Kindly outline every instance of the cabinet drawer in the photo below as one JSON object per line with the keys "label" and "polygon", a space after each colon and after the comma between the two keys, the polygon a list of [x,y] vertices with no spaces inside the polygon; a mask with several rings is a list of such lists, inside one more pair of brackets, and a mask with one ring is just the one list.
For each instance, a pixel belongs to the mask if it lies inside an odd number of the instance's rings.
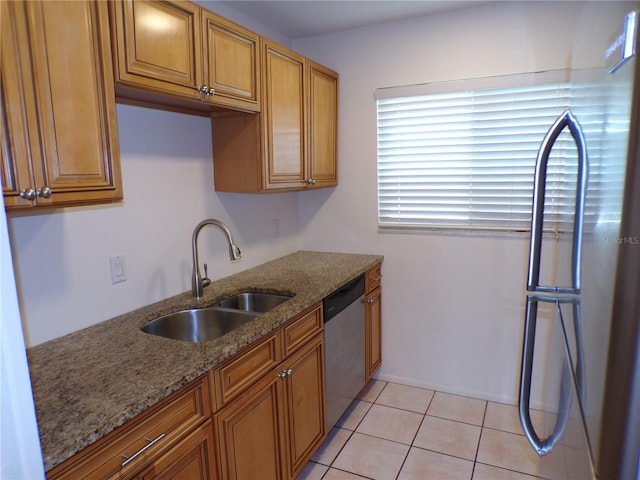
{"label": "cabinet drawer", "polygon": [[309,311],[301,315],[283,327],[283,355],[285,358],[307,342],[317,334],[322,331],[323,325],[322,304],[318,304]]}
{"label": "cabinet drawer", "polygon": [[272,369],[279,363],[281,358],[279,338],[277,331],[264,340],[249,348],[246,352],[242,353],[215,371],[217,392],[216,397],[218,409],[228,401]]}
{"label": "cabinet drawer", "polygon": [[214,437],[212,424],[209,420],[160,457],[140,475],[136,476],[136,480],[217,480],[217,469],[215,461]]}
{"label": "cabinet drawer", "polygon": [[[173,444],[211,415],[208,380],[206,374],[173,394],[87,448],[53,469],[48,474],[49,479],[109,478],[115,475],[119,478],[126,478],[138,471],[158,454]],[[126,465],[122,465],[125,460],[149,445],[151,439],[155,443]]]}
{"label": "cabinet drawer", "polygon": [[381,263],[366,272],[365,286],[366,292],[370,292],[379,286],[381,283],[382,276],[381,271]]}

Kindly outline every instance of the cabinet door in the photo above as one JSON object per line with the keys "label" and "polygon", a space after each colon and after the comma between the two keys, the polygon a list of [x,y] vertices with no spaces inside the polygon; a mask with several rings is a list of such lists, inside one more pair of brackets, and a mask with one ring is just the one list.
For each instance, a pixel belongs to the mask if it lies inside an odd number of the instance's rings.
{"label": "cabinet door", "polygon": [[[34,94],[30,81],[31,75],[30,70],[23,72],[23,67],[29,69],[29,59],[20,59],[25,54],[26,40],[26,21],[23,10],[19,8],[19,4],[11,2],[0,2],[1,35],[0,40],[0,170],[5,206],[10,207],[32,205],[32,201],[21,197],[20,193],[34,185],[31,173],[30,162],[32,157],[28,129],[28,114],[36,111],[33,104]],[[39,152],[35,151],[35,161],[39,161]],[[22,37],[17,38],[20,30]],[[21,29],[17,28],[18,24],[22,25]]]}
{"label": "cabinet door", "polygon": [[40,138],[43,165],[36,164],[36,157],[31,158],[36,189],[43,193],[37,200],[37,204],[73,204],[117,200],[122,199],[115,105],[107,8],[104,2],[24,2],[27,13],[30,51],[37,108],[37,127]]}
{"label": "cabinet door", "polygon": [[309,75],[308,80],[309,98],[308,102],[309,112],[308,140],[309,144],[309,176],[312,181],[310,187],[328,187],[337,185],[337,122],[338,100],[338,78],[336,73],[316,63],[309,62]]}
{"label": "cabinet door", "polygon": [[304,91],[303,83],[305,64],[305,58],[265,39],[264,40],[264,60],[265,66],[263,80],[264,87],[263,118],[264,137],[266,144],[265,152],[266,160],[266,189],[302,188],[306,185],[307,175],[305,168],[305,126]]}
{"label": "cabinet door", "polygon": [[116,58],[116,81],[133,86],[173,93],[190,97],[201,98],[198,88],[202,86],[201,27],[201,10],[197,5],[184,1],[150,1],[125,0],[113,4]]}
{"label": "cabinet door", "polygon": [[203,11],[203,28],[205,36],[204,53],[204,84],[216,92],[212,95],[205,96],[205,100],[219,104],[255,111],[260,111],[260,61],[259,38],[257,34],[212,13],[207,11]]}
{"label": "cabinet door", "polygon": [[381,288],[377,288],[366,295],[365,322],[365,359],[366,365],[365,372],[366,379],[367,383],[381,364]]}
{"label": "cabinet door", "polygon": [[217,480],[217,474],[215,462],[214,437],[211,421],[198,428],[182,441],[157,460],[140,475],[135,477],[144,480]]}
{"label": "cabinet door", "polygon": [[321,333],[305,347],[293,355],[283,363],[287,376],[284,382],[286,399],[288,426],[287,438],[288,452],[287,462],[289,471],[289,478],[295,478],[300,472],[326,436],[325,405],[324,349],[323,336]]}
{"label": "cabinet door", "polygon": [[276,375],[276,371],[273,371],[262,380],[228,405],[214,416],[220,451],[220,463],[221,479],[226,480],[280,480],[284,479],[281,461],[284,446],[282,433],[284,429],[284,411],[281,399],[283,383]]}

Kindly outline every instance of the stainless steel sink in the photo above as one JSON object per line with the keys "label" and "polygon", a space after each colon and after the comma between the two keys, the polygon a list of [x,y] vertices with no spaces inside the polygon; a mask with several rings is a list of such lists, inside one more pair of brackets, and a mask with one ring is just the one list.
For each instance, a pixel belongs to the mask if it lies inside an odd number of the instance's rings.
{"label": "stainless steel sink", "polygon": [[227,298],[208,308],[182,310],[159,317],[144,325],[141,330],[146,333],[173,339],[191,342],[203,342],[213,340],[226,334],[291,298],[287,296],[252,292],[244,292]]}
{"label": "stainless steel sink", "polygon": [[290,297],[281,295],[255,292],[244,292],[224,299],[217,304],[222,307],[235,309],[250,312],[257,312],[262,313],[267,312],[272,309],[290,299]]}
{"label": "stainless steel sink", "polygon": [[246,323],[256,318],[259,314],[236,310],[211,307],[207,308],[183,310],[168,314],[153,320],[142,327],[142,331],[150,334],[183,341],[194,342],[203,342],[213,340],[226,334]]}

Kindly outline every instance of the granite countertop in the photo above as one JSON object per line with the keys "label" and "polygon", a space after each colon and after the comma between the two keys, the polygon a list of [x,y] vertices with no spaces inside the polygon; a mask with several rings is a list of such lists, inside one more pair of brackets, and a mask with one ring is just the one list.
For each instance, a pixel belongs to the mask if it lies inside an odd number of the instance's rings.
{"label": "granite countertop", "polygon": [[[45,467],[49,470],[89,445],[256,340],[273,331],[338,288],[382,261],[383,256],[300,251],[214,282],[206,288],[202,299],[197,301],[187,292],[31,348],[28,354]],[[152,319],[180,309],[206,306],[242,291],[252,291],[293,295],[291,299],[224,336],[211,342],[195,343],[183,342],[143,333],[139,328]]]}

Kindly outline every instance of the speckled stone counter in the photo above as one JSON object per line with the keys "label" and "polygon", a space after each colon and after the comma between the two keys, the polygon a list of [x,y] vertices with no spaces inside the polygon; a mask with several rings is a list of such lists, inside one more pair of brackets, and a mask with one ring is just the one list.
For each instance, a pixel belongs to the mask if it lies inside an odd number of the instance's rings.
{"label": "speckled stone counter", "polygon": [[[272,331],[352,279],[363,273],[382,260],[383,256],[300,251],[214,282],[205,289],[204,297],[198,302],[187,292],[29,349],[28,354],[44,459],[45,469],[49,470],[116,428],[256,340]],[[189,343],[146,334],[139,328],[154,318],[181,309],[208,305],[242,291],[252,291],[293,295],[290,300],[222,337],[209,342]]]}

